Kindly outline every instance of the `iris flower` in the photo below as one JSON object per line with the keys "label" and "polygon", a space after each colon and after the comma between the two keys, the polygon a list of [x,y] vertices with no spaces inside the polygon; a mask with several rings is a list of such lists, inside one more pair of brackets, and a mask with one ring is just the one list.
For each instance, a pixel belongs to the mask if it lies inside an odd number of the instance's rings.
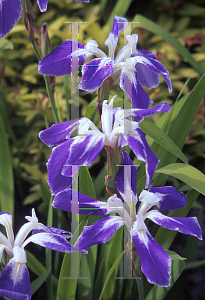
{"label": "iris flower", "polygon": [[[146,172],[147,176],[146,183],[146,187],[150,185],[151,181],[159,160],[154,154],[147,143],[143,133],[137,124],[145,118],[154,115],[159,112],[169,112],[170,106],[166,103],[162,103],[150,109],[137,109],[125,110],[119,107],[113,108],[114,96],[108,105],[107,99],[103,102],[101,119],[102,127],[100,131],[92,121],[85,117],[80,118],[76,120],[69,121],[52,125],[51,127],[40,132],[39,137],[48,147],[58,145],[53,149],[47,164],[48,174],[48,182],[53,194],[63,191],[71,185],[71,177],[76,175],[72,171],[72,165],[90,165],[97,157],[104,147],[108,150],[129,145],[139,160],[146,162]],[[70,134],[78,128],[78,136],[71,138]],[[130,119],[130,115],[134,116],[135,121]]]}
{"label": "iris flower", "polygon": [[[4,226],[6,230],[7,237],[0,232],[0,261],[1,261],[4,250],[7,252],[9,261],[0,276],[0,295],[8,298],[12,300],[26,300],[31,299],[31,293],[29,273],[26,264],[27,260],[26,253],[24,249],[26,245],[32,242],[39,245],[53,250],[70,253],[71,252],[78,252],[87,253],[87,251],[78,248],[71,245],[66,239],[71,237],[71,233],[52,227],[48,227],[38,222],[34,209],[32,209],[32,216],[24,217],[29,221],[21,227],[15,239],[12,227],[12,214],[4,212],[0,213],[0,224]],[[27,238],[28,234],[33,230],[33,234]]]}
{"label": "iris flower", "polygon": [[[165,287],[170,284],[171,259],[167,253],[152,237],[146,225],[146,219],[151,220],[158,225],[171,230],[175,230],[185,234],[192,235],[202,239],[202,233],[198,222],[195,217],[169,217],[163,214],[158,209],[165,211],[173,211],[182,208],[186,206],[186,196],[170,186],[160,187],[150,187],[149,190],[143,190],[139,196],[138,201],[136,189],[136,167],[131,167],[131,183],[127,169],[121,168],[116,177],[115,184],[122,198],[119,198],[115,195],[109,198],[107,202],[102,202],[81,194],[73,190],[66,190],[56,195],[52,205],[56,208],[70,212],[72,208],[72,197],[76,192],[79,203],[79,213],[98,215],[107,215],[114,212],[119,216],[108,216],[97,221],[90,226],[85,226],[81,235],[78,239],[75,245],[83,249],[87,249],[96,244],[107,242],[110,238],[121,226],[125,225],[130,233],[133,242],[141,261],[141,267],[142,271],[150,283]],[[123,152],[124,157],[123,162],[124,165],[133,165],[127,153]],[[137,212],[135,208],[140,201]],[[157,209],[151,209],[155,205]]]}
{"label": "iris flower", "polygon": [[[0,4],[0,38],[4,36],[9,33],[12,28],[17,24],[21,16],[23,8],[21,2],[21,0],[2,0]],[[37,2],[41,12],[45,12],[47,9],[48,0],[37,0]],[[85,2],[89,2],[89,0],[74,0],[76,1]]]}
{"label": "iris flower", "polygon": [[[114,57],[119,35],[128,26],[128,21],[124,18],[115,16],[113,22],[113,27],[105,43],[105,44],[109,49],[108,57],[103,51],[99,49],[96,41],[91,40],[85,45],[68,39],[59,46],[54,49],[49,55],[42,59],[39,65],[39,72],[46,75],[59,76],[63,76],[68,75],[77,70],[78,66],[83,64],[82,73],[82,79],[79,88],[90,92],[98,90],[104,81],[108,78],[111,80],[113,86],[119,83],[121,88],[124,90],[131,99],[135,108],[147,108],[151,106],[152,101],[142,88],[144,86],[150,89],[158,86],[160,81],[159,74],[161,74],[168,86],[170,93],[172,90],[172,86],[168,71],[161,63],[157,61],[155,53],[136,49],[138,34],[126,35],[127,45],[123,47],[115,58]],[[93,56],[98,57],[85,64],[84,64],[88,57]],[[75,57],[79,59],[79,63],[72,65],[72,61]],[[76,50],[72,50],[74,47]]]}

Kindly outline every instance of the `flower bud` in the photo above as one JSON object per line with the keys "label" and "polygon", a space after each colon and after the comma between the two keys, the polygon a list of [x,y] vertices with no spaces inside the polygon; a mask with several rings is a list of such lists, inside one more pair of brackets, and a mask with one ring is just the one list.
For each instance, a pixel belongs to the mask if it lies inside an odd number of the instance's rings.
{"label": "flower bud", "polygon": [[41,34],[41,52],[43,56],[44,57],[48,55],[51,51],[50,39],[49,38],[47,28],[47,23],[44,23],[42,26],[41,31],[42,29]]}
{"label": "flower bud", "polygon": [[35,42],[34,31],[34,27],[35,25],[33,17],[31,15],[27,9],[24,14],[24,23],[26,28],[28,32],[30,42],[33,43]]}

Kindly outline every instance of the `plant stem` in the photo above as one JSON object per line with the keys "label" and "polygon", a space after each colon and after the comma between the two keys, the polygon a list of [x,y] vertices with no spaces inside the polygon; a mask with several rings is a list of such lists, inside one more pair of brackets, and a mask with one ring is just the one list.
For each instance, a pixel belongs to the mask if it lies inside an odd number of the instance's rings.
{"label": "plant stem", "polygon": [[[50,100],[50,102],[51,104],[54,117],[55,123],[59,123],[59,120],[56,107],[55,104],[54,96],[52,92],[51,91],[50,87],[49,80],[48,76],[43,75],[45,81],[47,93]],[[35,41],[34,43],[32,43],[33,48],[39,62],[41,59],[41,57],[36,45]]]}
{"label": "plant stem", "polygon": [[136,278],[137,283],[138,287],[139,300],[144,300],[144,295],[143,290],[142,279],[140,278]]}

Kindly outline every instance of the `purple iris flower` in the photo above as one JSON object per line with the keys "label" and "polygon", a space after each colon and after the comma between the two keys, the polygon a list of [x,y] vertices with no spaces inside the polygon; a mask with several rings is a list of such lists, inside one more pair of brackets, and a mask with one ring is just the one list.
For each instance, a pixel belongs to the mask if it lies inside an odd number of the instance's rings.
{"label": "purple iris flower", "polygon": [[[0,261],[1,261],[4,250],[7,252],[9,261],[0,276],[0,295],[8,298],[12,300],[27,300],[31,299],[30,279],[28,270],[26,266],[27,259],[25,249],[24,251],[25,246],[31,242],[56,251],[66,252],[67,253],[76,252],[87,253],[87,251],[71,245],[66,239],[71,237],[71,233],[52,227],[48,227],[38,222],[34,209],[32,209],[32,216],[25,217],[29,222],[23,225],[20,229],[15,239],[14,236],[12,226],[12,214],[4,212],[0,213],[0,224],[6,228],[7,237],[0,232]],[[33,230],[33,234],[27,238],[28,234]]]}
{"label": "purple iris flower", "polygon": [[[21,16],[23,8],[21,2],[21,0],[3,0],[2,2],[1,0],[0,11],[0,37],[2,37],[8,33],[9,33],[12,28],[17,24]],[[41,12],[45,12],[47,9],[48,0],[37,0],[37,2]]]}
{"label": "purple iris flower", "polygon": [[67,190],[57,194],[52,205],[56,208],[70,212],[72,208],[72,200],[73,192],[78,197],[79,209],[79,213],[98,215],[107,215],[114,212],[119,216],[108,216],[97,221],[90,226],[85,226],[81,235],[78,239],[75,245],[83,249],[87,249],[96,244],[107,242],[110,238],[121,226],[125,225],[130,233],[133,242],[141,261],[141,268],[147,279],[150,283],[165,287],[169,286],[171,266],[171,259],[167,253],[152,237],[146,225],[146,219],[149,219],[158,225],[171,230],[175,230],[185,234],[192,235],[202,239],[202,233],[196,217],[174,217],[172,218],[162,214],[158,209],[150,209],[154,206],[161,210],[168,211],[173,211],[182,208],[186,206],[186,196],[170,186],[160,187],[150,187],[149,190],[143,190],[139,196],[140,204],[136,212],[136,207],[138,200],[136,190],[136,167],[131,167],[132,163],[127,153],[123,151],[123,165],[130,165],[131,171],[131,181],[130,183],[129,171],[125,167],[120,169],[115,180],[116,186],[121,195],[122,200],[115,195],[109,198],[107,202],[102,202],[81,194],[73,190]]}
{"label": "purple iris flower", "polygon": [[[128,43],[119,51],[118,55],[114,58],[115,51],[120,33],[127,27],[128,21],[124,18],[115,16],[113,22],[113,27],[105,43],[105,44],[109,49],[108,57],[104,52],[99,49],[96,41],[91,40],[85,45],[69,40],[67,40],[59,46],[54,49],[49,55],[42,59],[39,65],[39,72],[46,75],[59,76],[63,76],[71,74],[71,69],[73,73],[81,65],[83,65],[82,72],[82,79],[79,88],[90,92],[98,90],[106,78],[110,78],[113,86],[119,83],[121,88],[124,90],[131,99],[135,108],[149,108],[152,102],[141,86],[144,86],[150,89],[158,86],[160,81],[159,74],[161,74],[168,86],[170,93],[172,90],[172,86],[168,71],[161,63],[156,60],[156,55],[150,51],[137,50],[136,46],[138,38],[138,34],[128,35],[126,37]],[[85,64],[84,64],[88,57],[93,56],[98,57]],[[75,57],[79,59],[79,64],[72,64],[72,59]],[[77,50],[72,51],[73,47]]]}
{"label": "purple iris flower", "polygon": [[[51,146],[59,145],[53,149],[47,164],[48,172],[48,182],[52,192],[54,194],[64,190],[70,186],[72,177],[76,175],[77,170],[72,171],[72,166],[90,165],[98,156],[104,146],[112,148],[121,147],[128,145],[138,158],[140,160],[146,162],[146,188],[150,185],[155,170],[159,161],[152,151],[147,143],[143,133],[137,124],[145,118],[154,115],[159,112],[169,112],[170,106],[166,103],[162,103],[150,109],[137,109],[125,110],[119,107],[113,108],[114,96],[108,105],[107,99],[103,102],[101,119],[102,127],[102,131],[98,129],[92,121],[84,117],[74,120],[52,125],[51,127],[40,132],[39,137],[46,145]],[[78,136],[71,138],[70,134],[78,128]],[[131,116],[135,117],[135,121],[131,120]]]}

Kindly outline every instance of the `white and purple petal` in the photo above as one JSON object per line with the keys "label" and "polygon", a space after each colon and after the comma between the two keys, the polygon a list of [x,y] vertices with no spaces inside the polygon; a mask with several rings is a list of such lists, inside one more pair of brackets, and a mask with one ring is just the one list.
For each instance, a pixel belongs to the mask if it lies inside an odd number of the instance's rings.
{"label": "white and purple petal", "polygon": [[47,164],[48,174],[48,183],[50,187],[53,194],[57,194],[57,193],[66,189],[71,185],[72,181],[72,176],[75,177],[73,176],[77,175],[72,172],[72,166],[66,166],[67,175],[65,176],[62,175],[62,170],[64,166],[65,169],[65,165],[67,160],[69,156],[69,149],[74,140],[75,139],[71,139],[67,141],[58,146],[53,149]]}
{"label": "white and purple petal", "polygon": [[60,229],[53,227],[48,227],[42,224],[39,224],[32,232],[32,234],[35,234],[43,232],[51,233],[59,235],[66,239],[71,238],[72,236],[72,234],[70,232]]}
{"label": "white and purple petal", "polygon": [[[129,97],[132,101],[134,108],[139,108],[146,109],[150,107],[153,102],[152,101],[148,95],[137,81],[135,77],[136,75],[134,71],[130,72],[127,72],[124,70],[121,71],[120,82],[120,86],[122,90],[124,90]],[[136,119],[134,120],[140,122],[141,118],[140,120]]]}
{"label": "white and purple petal", "polygon": [[105,45],[108,46],[109,50],[109,57],[112,59],[114,59],[114,53],[118,42],[119,36],[119,34],[125,30],[128,25],[128,22],[126,18],[120,17],[116,15],[113,20],[113,27],[108,37],[105,42]]}
{"label": "white and purple petal", "polygon": [[148,218],[158,225],[168,229],[178,231],[185,234],[195,236],[199,238],[200,239],[202,239],[202,234],[201,229],[196,217],[176,217],[172,218],[164,215],[158,211],[157,210],[153,210],[149,212],[144,216]]}
{"label": "white and purple petal", "polygon": [[[143,109],[137,108],[131,109],[131,115],[135,116],[136,117],[144,118],[152,116],[160,112],[168,113],[170,110],[171,109],[169,104],[167,103],[161,103],[157,105],[150,109]],[[128,110],[128,115],[129,117],[130,113]],[[125,118],[126,116],[126,109],[125,111]]]}
{"label": "white and purple petal", "polygon": [[87,251],[78,247],[76,247],[72,245],[66,240],[64,236],[57,234],[45,232],[41,232],[32,235],[24,242],[23,247],[25,247],[28,243],[32,242],[46,248],[56,251],[68,253],[75,252],[87,253]]}
{"label": "white and purple petal", "polygon": [[91,92],[96,91],[101,86],[105,79],[109,77],[111,75],[114,62],[108,58],[104,57],[102,58],[98,58],[94,59],[88,63],[83,65],[82,72],[82,78],[81,82],[78,87],[79,87],[79,89],[85,90]]}
{"label": "white and purple petal", "polygon": [[42,130],[39,134],[40,139],[48,146],[50,147],[53,146],[58,145],[64,142],[69,138],[71,134],[74,130],[78,129],[80,122],[86,119],[87,118],[78,118],[80,119],[68,121],[60,123],[54,124],[48,128],[44,130]]}
{"label": "white and purple petal", "polygon": [[[59,46],[52,50],[50,54],[45,57],[40,61],[38,69],[40,73],[45,75],[60,76],[70,75],[70,74],[78,69],[80,65],[84,64],[87,58],[94,54],[88,52],[83,44],[75,42],[76,41],[67,40]],[[79,60],[77,64],[72,64],[72,59],[74,58],[78,58]],[[72,48],[74,48],[74,52],[73,50]]]}
{"label": "white and purple petal", "polygon": [[160,62],[153,58],[143,56],[139,56],[132,59],[135,61],[135,69],[137,72],[137,79],[139,83],[143,86],[147,87],[149,89],[156,87],[157,87],[160,81],[159,74],[161,74],[168,86],[169,92],[172,92],[172,86],[171,81],[169,77],[169,73],[168,71]]}
{"label": "white and purple petal", "polygon": [[186,196],[184,193],[180,192],[176,189],[175,188],[170,186],[160,187],[152,187],[152,185],[149,189],[149,192],[153,193],[159,198],[159,202],[158,206],[160,210],[169,211],[177,210],[186,206]]}
{"label": "white and purple petal", "polygon": [[112,236],[120,227],[124,225],[124,222],[122,218],[117,216],[110,216],[99,220],[94,223],[90,226],[85,226],[82,232],[75,245],[76,247],[79,246],[79,248],[83,249],[87,249],[96,244],[99,244],[107,242]]}
{"label": "white and purple petal", "polygon": [[144,229],[139,230],[135,230],[135,222],[134,227],[130,232],[131,232],[132,239],[141,261],[141,267],[142,271],[150,283],[165,287],[169,286],[171,266],[171,259],[165,251],[153,238],[150,234],[148,230]]}
{"label": "white and purple petal", "polygon": [[75,137],[73,142],[70,146],[69,151],[69,155],[62,170],[62,174],[65,176],[70,176],[70,173],[67,173],[67,166],[74,165],[91,165],[93,161],[94,161],[102,150],[104,145],[105,135],[97,131],[92,130],[90,134],[84,138]]}
{"label": "white and purple petal", "polygon": [[145,162],[146,164],[146,184],[145,186],[146,188],[151,184],[152,178],[157,167],[159,160],[152,151],[147,142],[143,133],[140,128],[135,129],[135,134],[128,136],[127,137],[128,144],[131,149],[137,157],[140,160]]}
{"label": "white and purple petal", "polygon": [[78,199],[79,209],[79,213],[82,214],[102,215],[106,215],[108,213],[107,208],[107,203],[102,201],[99,201],[87,196],[77,192],[77,191],[69,189],[70,190],[67,190],[57,194],[52,204],[53,207],[69,212],[72,212],[72,198]]}
{"label": "white and purple petal", "polygon": [[19,263],[14,261],[14,259],[11,259],[8,264],[3,271],[0,277],[0,295],[8,298],[12,300],[30,300],[31,298],[30,278],[28,270],[25,263]]}
{"label": "white and purple petal", "polygon": [[22,13],[23,8],[21,2],[21,0],[1,0],[0,3],[0,38],[4,36],[8,33],[9,33],[12,28],[16,25],[20,18]]}
{"label": "white and purple petal", "polygon": [[48,0],[37,0],[37,2],[41,12],[45,12],[47,10]]}

